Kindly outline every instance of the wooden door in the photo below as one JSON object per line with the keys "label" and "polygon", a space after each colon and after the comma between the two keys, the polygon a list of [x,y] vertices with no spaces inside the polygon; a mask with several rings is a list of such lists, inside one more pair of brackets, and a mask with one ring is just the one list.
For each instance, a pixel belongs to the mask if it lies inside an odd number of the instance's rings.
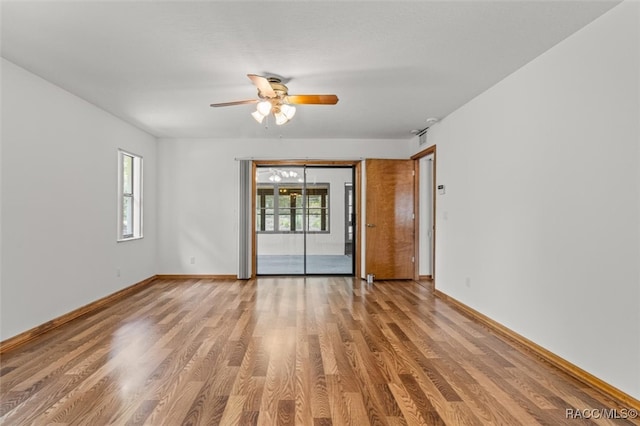
{"label": "wooden door", "polygon": [[414,279],[414,234],[415,230],[414,207],[414,160],[396,160],[366,159],[366,239],[365,274],[374,274],[376,280],[385,279]]}

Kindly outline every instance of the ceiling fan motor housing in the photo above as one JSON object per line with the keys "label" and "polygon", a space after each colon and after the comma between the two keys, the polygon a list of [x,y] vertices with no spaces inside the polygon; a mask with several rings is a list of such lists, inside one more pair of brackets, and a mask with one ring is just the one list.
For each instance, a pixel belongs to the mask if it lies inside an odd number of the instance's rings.
{"label": "ceiling fan motor housing", "polygon": [[[278,98],[283,98],[283,97],[288,95],[288,90],[287,86],[283,84],[279,78],[273,77],[268,77],[267,80],[276,94],[277,99]],[[259,95],[261,98],[265,98],[260,92],[259,90]]]}

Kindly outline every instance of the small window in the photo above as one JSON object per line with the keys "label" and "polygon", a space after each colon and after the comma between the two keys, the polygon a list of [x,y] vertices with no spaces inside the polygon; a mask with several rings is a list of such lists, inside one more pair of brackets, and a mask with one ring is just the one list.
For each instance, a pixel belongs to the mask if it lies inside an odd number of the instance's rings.
{"label": "small window", "polygon": [[134,239],[142,238],[142,157],[119,149],[118,157],[118,241],[124,241]]}

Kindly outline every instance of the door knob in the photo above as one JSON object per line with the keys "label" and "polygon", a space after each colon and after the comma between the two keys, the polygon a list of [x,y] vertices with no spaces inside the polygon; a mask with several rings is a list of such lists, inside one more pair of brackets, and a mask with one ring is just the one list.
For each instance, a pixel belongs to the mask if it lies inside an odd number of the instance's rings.
{"label": "door knob", "polygon": [[367,223],[366,226],[370,228],[375,227],[375,224],[373,224]]}

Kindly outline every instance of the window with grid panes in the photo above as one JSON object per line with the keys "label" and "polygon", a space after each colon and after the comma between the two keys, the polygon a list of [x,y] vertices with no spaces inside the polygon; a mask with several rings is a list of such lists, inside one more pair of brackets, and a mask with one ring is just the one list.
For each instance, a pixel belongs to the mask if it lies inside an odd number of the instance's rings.
{"label": "window with grid panes", "polygon": [[256,202],[256,231],[264,233],[290,233],[303,232],[305,211],[304,200],[306,196],[306,212],[307,232],[329,232],[329,184],[316,184],[307,186],[304,193],[302,186],[289,184],[261,184],[257,187]]}

